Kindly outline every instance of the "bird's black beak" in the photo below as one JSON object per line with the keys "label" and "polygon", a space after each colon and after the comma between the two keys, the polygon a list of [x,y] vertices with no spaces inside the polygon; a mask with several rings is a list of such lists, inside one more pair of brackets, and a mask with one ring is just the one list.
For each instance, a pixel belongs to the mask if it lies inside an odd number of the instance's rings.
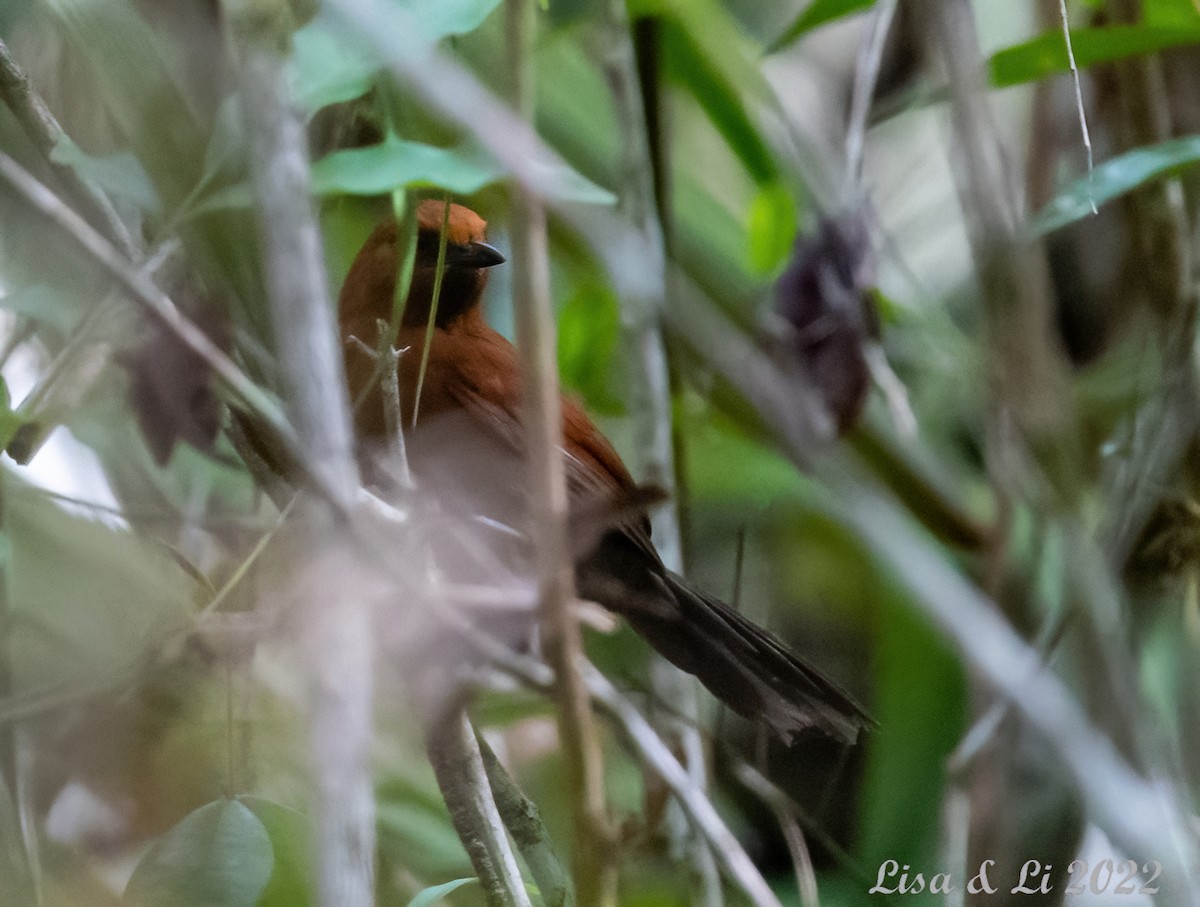
{"label": "bird's black beak", "polygon": [[448,245],[446,249],[446,265],[481,269],[498,265],[506,261],[505,256],[494,247],[486,242],[473,242],[462,245]]}

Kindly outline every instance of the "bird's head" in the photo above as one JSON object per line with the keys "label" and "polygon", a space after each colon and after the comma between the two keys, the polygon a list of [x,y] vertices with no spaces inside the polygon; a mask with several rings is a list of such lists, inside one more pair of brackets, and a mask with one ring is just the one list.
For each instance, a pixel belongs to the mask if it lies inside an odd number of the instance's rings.
{"label": "bird's head", "polygon": [[[445,327],[479,304],[487,279],[487,269],[505,261],[504,256],[486,241],[486,223],[476,212],[457,204],[450,204],[446,226],[446,250],[436,318],[438,327]],[[390,316],[398,267],[397,228],[395,221],[390,220],[376,228],[354,260],[342,290],[339,306],[343,323],[364,318],[385,320]],[[446,211],[446,204],[439,200],[425,200],[417,208],[418,235],[413,275],[404,313],[403,325],[408,327],[425,325],[428,321],[436,278],[440,236]]]}

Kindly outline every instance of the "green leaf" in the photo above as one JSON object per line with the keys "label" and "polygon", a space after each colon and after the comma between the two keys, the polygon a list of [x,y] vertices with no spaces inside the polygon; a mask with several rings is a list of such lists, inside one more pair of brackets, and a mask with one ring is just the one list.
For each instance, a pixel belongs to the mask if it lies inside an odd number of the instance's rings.
{"label": "green leaf", "polygon": [[34,320],[64,333],[68,332],[77,320],[77,311],[68,298],[58,290],[39,284],[8,293],[0,297],[0,308]]}
{"label": "green leaf", "polygon": [[1041,235],[1081,219],[1091,213],[1091,200],[1098,206],[1123,195],[1146,183],[1172,175],[1200,161],[1200,135],[1193,135],[1138,149],[1111,159],[1096,167],[1091,177],[1084,175],[1077,179],[1051,201],[1035,218],[1032,225],[1036,234]]}
{"label": "green leaf", "polygon": [[274,860],[271,840],[262,822],[244,805],[236,800],[219,800],[193,811],[158,841],[139,862],[126,888],[122,903],[142,907],[255,907],[273,872]]}
{"label": "green leaf", "polygon": [[477,882],[477,878],[469,877],[455,880],[426,888],[420,892],[409,902],[408,907],[431,907],[446,896],[467,884]]}
{"label": "green leaf", "polygon": [[667,59],[674,79],[692,94],[731,149],[739,158],[754,181],[760,185],[773,182],[778,178],[778,168],[773,154],[748,112],[744,101],[745,93],[719,48],[712,48],[712,35],[706,35],[698,24],[671,21],[664,31],[664,43]]}
{"label": "green leaf", "polygon": [[780,182],[762,186],[750,203],[747,220],[747,238],[749,246],[749,260],[752,268],[759,275],[770,274],[786,261],[792,249],[797,231],[796,205],[790,191]]}
{"label": "green leaf", "polygon": [[24,421],[21,416],[12,409],[10,395],[5,379],[0,375],[0,449],[6,447]]}
{"label": "green leaf", "polygon": [[[1096,64],[1155,52],[1172,47],[1200,42],[1200,17],[1189,27],[1172,26],[1124,25],[1071,30],[1071,43],[1077,66],[1083,68]],[[989,64],[992,84],[997,87],[1006,87],[1039,79],[1051,74],[1070,71],[1065,41],[1060,29],[1052,29],[1030,41],[999,51],[992,56]]]}
{"label": "green leaf", "polygon": [[312,113],[331,104],[349,101],[362,96],[369,90],[373,76],[382,66],[381,60],[365,46],[349,37],[331,21],[324,12],[294,34],[292,59],[290,63],[293,92],[300,105]]}
{"label": "green leaf", "polygon": [[[469,195],[503,178],[505,171],[490,155],[473,145],[444,148],[389,136],[381,144],[333,152],[316,163],[313,168],[314,191],[319,195],[371,195],[388,194],[398,189],[412,186],[441,188],[454,193]],[[615,204],[615,197],[568,166],[562,164],[552,175],[558,184],[549,193],[557,197],[583,203]]]}
{"label": "green leaf", "polygon": [[870,745],[863,791],[863,827],[860,833],[860,855],[865,865],[877,866],[886,858],[913,865],[931,865],[936,859],[946,760],[961,736],[966,718],[966,685],[962,667],[935,630],[895,595],[886,595],[879,601],[874,618],[876,693],[872,710],[882,729]]}
{"label": "green leaf", "polygon": [[[321,13],[293,35],[292,79],[295,95],[300,104],[312,113],[327,105],[357,99],[369,90],[373,78],[383,65],[380,57],[363,42],[345,30],[329,14]],[[380,28],[421,26],[423,40],[433,43],[450,36],[474,31],[499,5],[500,0],[393,0],[383,7]],[[404,18],[396,17],[389,26],[388,14],[404,10]]]}
{"label": "green leaf", "polygon": [[318,161],[313,168],[314,189],[318,195],[344,194],[359,195],[384,195],[405,186],[435,186],[455,193],[470,194],[502,178],[503,170],[485,153],[473,147],[443,148],[389,136],[382,143],[372,146],[335,151]]}
{"label": "green leaf", "polygon": [[64,135],[51,151],[50,156],[52,161],[71,168],[84,180],[96,185],[112,198],[127,201],[140,211],[158,214],[161,208],[158,196],[150,179],[138,158],[128,151],[102,156],[90,156]]}
{"label": "green leaf", "polygon": [[36,904],[37,900],[33,879],[20,829],[18,813],[9,795],[7,783],[0,783],[0,904]]}
{"label": "green leaf", "polygon": [[620,326],[618,301],[607,286],[596,282],[588,282],[580,285],[564,302],[557,314],[559,368],[564,384],[583,395],[589,409],[602,414],[616,414],[622,412],[622,401],[612,388],[612,359],[617,347]]}
{"label": "green leaf", "polygon": [[769,52],[777,51],[792,43],[815,28],[842,17],[863,11],[873,6],[874,0],[813,0],[783,33],[769,47]]}
{"label": "green leaf", "polygon": [[308,820],[302,813],[268,800],[254,797],[242,797],[239,801],[261,821],[269,837],[274,853],[273,869],[269,880],[255,907],[307,907],[314,902],[310,873],[311,857],[310,850],[311,838]]}

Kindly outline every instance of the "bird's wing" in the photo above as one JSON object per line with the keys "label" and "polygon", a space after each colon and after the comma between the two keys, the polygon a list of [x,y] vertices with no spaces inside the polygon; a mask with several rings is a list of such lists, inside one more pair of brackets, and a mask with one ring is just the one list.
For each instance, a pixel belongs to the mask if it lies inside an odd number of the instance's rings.
{"label": "bird's wing", "polygon": [[[630,503],[649,499],[634,481],[610,442],[595,426],[580,405],[563,396],[563,445],[568,492],[573,515],[584,514],[600,519],[609,514],[609,526],[627,535],[638,547],[657,561],[658,557],[650,538],[650,524],[643,512],[627,513]],[[452,334],[440,339],[449,347],[437,359],[454,364],[453,375],[447,375],[442,388],[449,398],[471,416],[474,423],[518,453],[524,449],[524,435],[520,420],[520,368],[515,349],[505,338],[490,329],[455,338]],[[450,344],[469,343],[469,351],[450,349]]]}

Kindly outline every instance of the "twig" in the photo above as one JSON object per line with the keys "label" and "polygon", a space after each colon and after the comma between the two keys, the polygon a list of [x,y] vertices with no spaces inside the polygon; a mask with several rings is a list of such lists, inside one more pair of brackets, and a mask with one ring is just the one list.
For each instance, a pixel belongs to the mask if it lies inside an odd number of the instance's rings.
{"label": "twig", "polygon": [[760,772],[746,762],[738,761],[734,763],[734,773],[738,780],[768,806],[773,811],[783,833],[793,864],[802,907],[819,907],[819,899],[814,869],[808,847],[799,824],[795,804],[787,795],[773,784]]}
{"label": "twig", "polygon": [[428,748],[431,763],[456,830],[467,851],[480,882],[489,907],[532,907],[499,813],[478,742],[465,713],[460,711],[451,715],[429,733]]}
{"label": "twig", "polygon": [[968,0],[939,0],[920,6],[931,48],[943,58],[949,85],[956,160],[955,176],[968,224],[968,234],[981,286],[981,297],[987,325],[993,395],[1006,417],[1011,419],[1036,442],[1056,442],[1070,422],[1065,367],[1056,344],[1044,249],[1020,236],[1018,194],[1006,163],[1003,143],[991,113],[973,13]]}
{"label": "twig", "polygon": [[509,775],[484,738],[477,734],[478,742],[487,776],[501,817],[525,859],[546,907],[575,907],[575,898],[573,888],[559,861],[537,805],[521,789]]}
{"label": "twig", "polygon": [[1089,183],[1089,200],[1092,213],[1098,214],[1093,191],[1094,171],[1094,158],[1082,95],[1081,80],[1074,56],[1066,0],[1059,0],[1060,16],[1069,65],[1072,74],[1076,105],[1081,129],[1082,140],[1086,153],[1086,161]]}
{"label": "twig", "polygon": [[[313,208],[304,124],[289,106],[282,25],[255,4],[231,3],[231,24],[241,52],[238,76],[244,126],[250,140],[250,163],[275,342],[285,399],[311,471],[331,497],[332,509],[305,502],[301,557],[311,558],[330,545],[338,528],[331,516],[344,516],[353,506],[358,486],[342,362],[324,268],[320,234]],[[325,907],[370,907],[375,901],[375,807],[371,765],[374,639],[368,607],[353,595],[331,602],[308,596],[301,616],[309,673],[309,738],[317,785],[315,850],[318,903]]]}
{"label": "twig", "polygon": [[66,137],[60,125],[43,100],[32,88],[27,74],[12,56],[6,44],[0,39],[0,95],[35,146],[45,158],[76,204],[82,207],[87,218],[132,262],[141,258],[141,245],[135,240],[103,191],[79,176],[74,169],[51,161],[51,153]]}
{"label": "twig", "polygon": [[450,198],[448,192],[444,199],[443,213],[439,230],[439,242],[434,281],[429,312],[414,397],[411,424],[415,427],[418,417],[421,397],[428,364],[432,348],[438,307],[444,274],[448,234],[450,207]]}
{"label": "twig", "polygon": [[[696,786],[687,772],[636,707],[590,664],[583,662],[582,675],[588,694],[609,717],[614,720],[643,762],[664,780],[708,843],[730,882],[738,887],[756,907],[780,907],[780,903],[739,842],[720,817],[705,792]],[[470,627],[463,627],[472,644],[498,668],[536,689],[552,693],[556,684],[554,671],[544,663],[517,653]]]}
{"label": "twig", "polygon": [[[583,642],[574,610],[574,575],[568,547],[568,505],[564,460],[560,450],[563,432],[551,297],[545,209],[526,187],[518,184],[513,190],[513,284],[516,331],[522,368],[522,415],[525,430],[534,549],[540,601],[540,625],[543,650],[556,675],[557,716],[575,827],[574,869],[579,900],[584,907],[602,907],[616,902],[616,871],[604,787],[601,747],[589,700],[578,668]],[[532,118],[534,99],[532,37],[534,8],[525,0],[506,0],[506,33],[515,106],[528,119]]]}
{"label": "twig", "polygon": [[[621,334],[629,373],[625,385],[633,427],[631,470],[637,481],[663,489],[669,500],[651,513],[652,535],[663,562],[672,570],[683,573],[683,547],[677,505],[673,424],[669,369],[663,334],[663,303],[667,294],[666,235],[655,202],[657,197],[650,130],[641,90],[625,0],[610,0],[606,9],[611,38],[604,65],[624,139],[618,193],[619,208],[643,237],[644,251],[657,273],[656,284],[644,286],[644,295],[625,294],[621,299]],[[698,711],[698,681],[669,665],[663,658],[655,658],[650,679],[656,697],[685,718],[671,729],[693,781],[703,789],[707,784],[706,752],[696,722]],[[689,854],[699,883],[698,903],[707,907],[720,907],[722,900],[719,875],[710,850],[692,835],[676,809],[668,812],[672,834]]]}
{"label": "twig", "polygon": [[850,107],[846,140],[846,167],[842,193],[844,205],[851,206],[861,203],[861,186],[865,139],[875,90],[886,40],[897,8],[897,0],[882,0],[877,5],[868,28],[860,46]]}
{"label": "twig", "polygon": [[588,690],[610,716],[617,721],[628,740],[652,769],[659,774],[705,837],[729,878],[742,890],[756,907],[780,907],[780,902],[732,833],[721,819],[704,791],[696,786],[687,772],[637,709],[597,670],[590,667],[586,674]]}

